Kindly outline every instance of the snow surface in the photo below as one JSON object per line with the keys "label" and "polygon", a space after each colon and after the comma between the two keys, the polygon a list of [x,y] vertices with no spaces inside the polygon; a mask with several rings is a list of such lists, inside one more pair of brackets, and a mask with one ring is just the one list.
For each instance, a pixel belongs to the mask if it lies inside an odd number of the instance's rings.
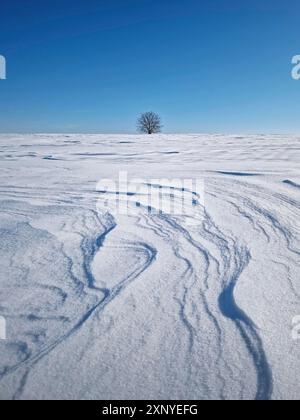
{"label": "snow surface", "polygon": [[[144,136],[118,135],[0,135],[1,182],[0,243],[0,316],[7,320],[7,340],[0,340],[0,399],[300,399],[300,342],[292,338],[292,319],[300,314],[300,284],[299,280],[300,230],[300,137],[272,135],[243,136],[209,135],[166,135]],[[185,217],[151,213],[143,206],[136,207],[128,217],[99,211],[97,184],[101,178],[117,178],[119,171],[128,171],[129,177],[156,178],[196,178],[205,180],[205,205],[195,213],[195,224],[188,224]]]}

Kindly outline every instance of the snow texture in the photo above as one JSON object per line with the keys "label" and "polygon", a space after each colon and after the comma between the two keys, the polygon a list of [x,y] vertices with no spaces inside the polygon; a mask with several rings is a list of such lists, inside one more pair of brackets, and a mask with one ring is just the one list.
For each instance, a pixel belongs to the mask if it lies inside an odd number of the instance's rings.
{"label": "snow texture", "polygon": [[[0,340],[0,399],[300,399],[300,342],[292,338],[293,318],[300,315],[299,257],[300,253],[300,137],[272,135],[166,135],[144,136],[118,135],[0,135],[1,182],[0,187],[0,316],[6,323],[6,340]],[[117,178],[119,171],[127,171],[129,177],[152,179],[192,178],[205,180],[205,204],[196,201],[195,223],[188,223],[185,217],[151,212],[129,193],[134,209],[127,217],[99,210],[97,184],[103,178]]]}

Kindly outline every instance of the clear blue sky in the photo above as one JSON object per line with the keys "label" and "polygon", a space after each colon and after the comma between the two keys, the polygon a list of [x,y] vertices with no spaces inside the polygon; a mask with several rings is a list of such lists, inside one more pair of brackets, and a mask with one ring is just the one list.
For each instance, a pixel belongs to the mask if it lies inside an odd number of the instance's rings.
{"label": "clear blue sky", "polygon": [[2,0],[0,6],[0,53],[7,58],[7,81],[0,80],[0,132],[134,132],[136,116],[143,111],[152,110],[162,114],[166,132],[300,132],[300,82],[291,78],[291,58],[300,52],[300,0],[75,0]]}

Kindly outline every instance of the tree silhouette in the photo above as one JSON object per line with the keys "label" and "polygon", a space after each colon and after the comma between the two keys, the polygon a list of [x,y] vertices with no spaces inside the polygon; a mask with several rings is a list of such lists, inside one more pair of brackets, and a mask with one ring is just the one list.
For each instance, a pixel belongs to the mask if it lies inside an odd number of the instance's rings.
{"label": "tree silhouette", "polygon": [[137,125],[138,131],[142,132],[140,133],[152,134],[161,132],[162,127],[161,120],[160,116],[157,114],[153,112],[146,112],[141,115],[138,120]]}

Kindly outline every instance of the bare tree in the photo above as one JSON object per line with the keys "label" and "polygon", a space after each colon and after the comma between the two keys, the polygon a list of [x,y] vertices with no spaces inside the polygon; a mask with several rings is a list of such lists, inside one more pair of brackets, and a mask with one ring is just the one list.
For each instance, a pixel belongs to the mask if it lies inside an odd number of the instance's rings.
{"label": "bare tree", "polygon": [[142,114],[139,118],[137,123],[137,127],[140,132],[148,134],[152,134],[161,132],[162,126],[161,119],[159,115],[153,112],[147,112]]}

